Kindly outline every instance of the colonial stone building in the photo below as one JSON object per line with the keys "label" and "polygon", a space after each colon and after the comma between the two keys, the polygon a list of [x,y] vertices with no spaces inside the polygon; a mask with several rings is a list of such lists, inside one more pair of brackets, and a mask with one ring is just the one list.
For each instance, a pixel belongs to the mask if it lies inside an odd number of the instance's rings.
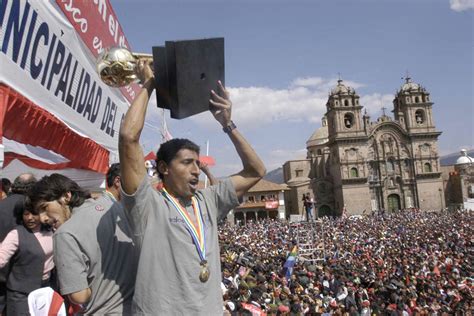
{"label": "colonial stone building", "polygon": [[315,209],[319,215],[359,214],[382,209],[390,211],[406,208],[441,209],[445,206],[437,142],[440,132],[436,130],[432,112],[432,104],[428,90],[408,79],[397,92],[393,101],[393,119],[384,113],[373,122],[359,102],[359,96],[353,88],[346,86],[341,79],[335,88],[331,91],[326,105],[327,111],[322,120],[322,126],[307,140],[307,159],[286,162],[283,167],[285,181],[290,189],[292,207],[289,213],[301,213],[302,207],[301,194],[310,192],[315,201]]}

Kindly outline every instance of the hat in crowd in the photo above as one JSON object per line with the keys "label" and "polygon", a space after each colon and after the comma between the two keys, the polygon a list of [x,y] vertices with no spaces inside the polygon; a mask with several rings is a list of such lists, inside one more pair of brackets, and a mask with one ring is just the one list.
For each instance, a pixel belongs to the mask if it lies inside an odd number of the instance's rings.
{"label": "hat in crowd", "polygon": [[236,307],[236,304],[235,303],[231,301],[227,301],[225,304],[226,308],[230,311],[232,312],[235,311]]}
{"label": "hat in crowd", "polygon": [[369,307],[370,305],[370,301],[366,300],[363,300],[362,302],[362,306],[365,307]]}

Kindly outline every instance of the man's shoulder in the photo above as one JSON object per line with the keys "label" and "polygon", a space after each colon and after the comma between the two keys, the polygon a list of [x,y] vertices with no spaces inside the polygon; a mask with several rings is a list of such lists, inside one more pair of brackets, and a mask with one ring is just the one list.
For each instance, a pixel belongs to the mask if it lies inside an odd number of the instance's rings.
{"label": "man's shoulder", "polygon": [[110,207],[91,198],[85,201],[82,205],[74,208],[72,214],[71,218],[67,220],[64,224],[62,224],[56,232],[56,234],[68,233],[73,234],[76,232],[91,229],[96,229],[96,225],[102,216]]}
{"label": "man's shoulder", "polygon": [[24,195],[20,194],[13,194],[11,195],[10,195],[6,198],[2,200],[0,200],[0,210],[6,207],[13,206],[17,203],[19,202],[23,202],[24,201],[26,197]]}
{"label": "man's shoulder", "polygon": [[77,215],[78,216],[85,217],[89,216],[100,215],[98,217],[102,216],[104,212],[108,211],[114,204],[112,201],[100,197],[97,199],[90,198],[86,200],[81,206],[74,208],[72,218]]}

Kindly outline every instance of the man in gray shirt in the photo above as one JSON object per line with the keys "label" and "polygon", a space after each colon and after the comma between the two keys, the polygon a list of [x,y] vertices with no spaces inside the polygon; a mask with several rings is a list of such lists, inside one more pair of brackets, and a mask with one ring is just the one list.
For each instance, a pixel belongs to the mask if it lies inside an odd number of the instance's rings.
{"label": "man in gray shirt", "polygon": [[146,175],[143,154],[139,140],[144,123],[147,105],[154,86],[154,76],[148,63],[141,59],[138,64],[138,71],[143,87],[126,114],[121,127],[119,137],[119,147],[122,182],[122,197],[140,255],[134,299],[133,315],[223,315],[223,301],[220,289],[221,275],[217,228],[218,219],[223,217],[233,208],[239,204],[239,199],[265,175],[265,167],[253,149],[238,131],[231,119],[232,104],[227,91],[219,81],[219,94],[211,91],[210,107],[211,112],[231,139],[242,161],[244,167],[242,171],[204,190],[197,190],[200,168],[198,146],[186,139],[174,139],[161,145],[157,155],[157,170],[163,182],[163,189],[158,192],[151,187]]}
{"label": "man in gray shirt", "polygon": [[54,260],[57,271],[61,295],[66,295],[73,303],[83,305],[80,314],[93,315],[130,315],[135,281],[138,255],[132,239],[131,231],[124,213],[123,207],[109,196],[105,194],[95,200],[72,180],[60,174],[54,174],[44,177],[34,185],[29,194],[29,206],[39,209],[42,221],[51,224],[56,230],[53,237],[54,245]]}

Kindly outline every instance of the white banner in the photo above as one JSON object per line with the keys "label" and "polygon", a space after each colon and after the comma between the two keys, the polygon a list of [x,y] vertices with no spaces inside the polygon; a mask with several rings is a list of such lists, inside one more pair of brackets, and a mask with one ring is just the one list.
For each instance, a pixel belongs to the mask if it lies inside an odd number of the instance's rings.
{"label": "white banner", "polygon": [[0,80],[14,89],[36,104],[63,121],[67,126],[79,134],[91,139],[108,150],[113,154],[117,154],[118,142],[118,133],[121,120],[128,107],[126,100],[118,89],[110,88],[101,82],[90,54],[71,25],[58,9],[56,4],[47,1],[19,0],[0,0]]}

